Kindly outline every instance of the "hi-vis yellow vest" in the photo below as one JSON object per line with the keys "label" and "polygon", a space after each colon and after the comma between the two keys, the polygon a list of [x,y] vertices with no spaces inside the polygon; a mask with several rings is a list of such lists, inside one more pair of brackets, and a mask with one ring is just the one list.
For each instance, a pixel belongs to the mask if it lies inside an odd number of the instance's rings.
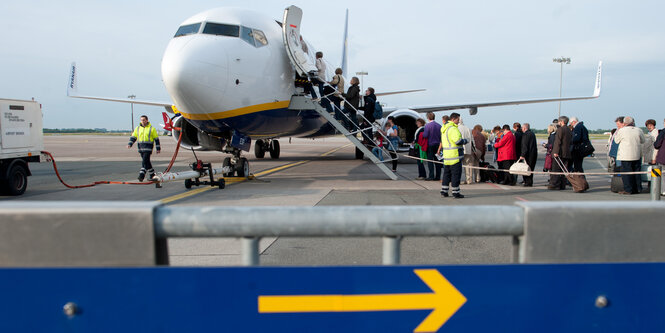
{"label": "hi-vis yellow vest", "polygon": [[148,125],[144,127],[140,125],[136,127],[134,131],[131,136],[137,138],[137,141],[140,143],[144,142],[148,142],[152,143],[158,136],[157,130],[149,123],[148,124]]}
{"label": "hi-vis yellow vest", "polygon": [[453,165],[460,162],[460,161],[464,157],[459,155],[459,149],[463,147],[457,143],[463,138],[456,124],[449,120],[441,129],[441,138],[442,152],[444,163],[444,165]]}

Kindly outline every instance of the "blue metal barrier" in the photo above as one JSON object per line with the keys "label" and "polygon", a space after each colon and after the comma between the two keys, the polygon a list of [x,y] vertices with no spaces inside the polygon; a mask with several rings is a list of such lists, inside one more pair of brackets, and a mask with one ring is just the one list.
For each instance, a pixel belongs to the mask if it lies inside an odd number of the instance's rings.
{"label": "blue metal barrier", "polygon": [[452,266],[410,267],[406,266],[290,268],[271,267],[218,268],[22,269],[0,269],[0,332],[259,332],[408,332],[419,331],[464,332],[660,332],[665,331],[664,298],[665,263],[639,263],[635,264],[592,264]]}

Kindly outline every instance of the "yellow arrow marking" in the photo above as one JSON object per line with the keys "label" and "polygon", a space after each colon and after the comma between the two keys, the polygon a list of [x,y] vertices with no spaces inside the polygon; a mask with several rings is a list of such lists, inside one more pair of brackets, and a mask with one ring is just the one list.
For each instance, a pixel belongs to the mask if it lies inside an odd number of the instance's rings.
{"label": "yellow arrow marking", "polygon": [[380,311],[433,310],[413,332],[435,332],[466,302],[466,298],[447,280],[436,269],[417,269],[413,271],[434,293],[381,294],[355,295],[306,295],[284,296],[258,296],[258,313],[288,313],[311,312],[349,312]]}

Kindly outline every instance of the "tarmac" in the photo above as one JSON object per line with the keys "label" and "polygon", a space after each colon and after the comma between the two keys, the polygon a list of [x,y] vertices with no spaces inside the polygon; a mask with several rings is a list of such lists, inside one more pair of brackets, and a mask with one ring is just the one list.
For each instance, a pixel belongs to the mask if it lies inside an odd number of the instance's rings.
{"label": "tarmac", "polygon": [[[533,187],[499,185],[491,183],[479,183],[460,186],[465,199],[442,198],[439,193],[441,182],[417,180],[417,168],[414,160],[401,157],[397,172],[399,179],[393,182],[368,160],[355,160],[355,148],[341,136],[322,139],[281,139],[281,155],[279,159],[255,159],[253,151],[245,154],[250,163],[250,171],[257,177],[252,180],[229,178],[225,189],[207,186],[185,188],[182,182],[165,183],[161,189],[151,185],[102,185],[80,189],[68,189],[59,182],[50,163],[30,163],[31,172],[26,193],[18,197],[0,196],[0,200],[53,201],[65,200],[74,201],[159,201],[164,205],[187,206],[314,206],[371,205],[377,206],[434,205],[512,205],[517,201],[605,201],[650,200],[649,193],[623,196],[610,192],[610,178],[605,175],[587,176],[591,189],[584,193],[575,193],[570,189],[563,191],[548,191],[546,175],[536,175]],[[103,180],[135,182],[141,160],[135,149],[126,149],[128,137],[100,135],[55,135],[44,137],[45,150],[53,154],[61,175],[68,184],[77,185]],[[263,238],[260,243],[261,265],[377,265],[381,263],[381,238]],[[401,263],[406,264],[475,264],[508,263],[512,260],[511,237],[414,237],[403,239]],[[238,240],[217,238],[195,239],[171,238],[169,242],[170,263],[174,266],[217,266],[240,265],[240,245]],[[605,140],[593,141],[596,156],[585,159],[584,166],[586,172],[605,172],[607,163]],[[153,165],[157,171],[164,170],[171,158],[176,144],[172,137],[162,136],[162,154],[153,154]],[[186,171],[195,160],[193,152],[181,149],[172,171]],[[219,152],[195,152],[198,158],[218,168],[227,155]],[[545,152],[541,147],[536,171],[542,170]],[[491,151],[485,159],[491,161]],[[469,206],[469,214],[473,214],[473,208]]]}

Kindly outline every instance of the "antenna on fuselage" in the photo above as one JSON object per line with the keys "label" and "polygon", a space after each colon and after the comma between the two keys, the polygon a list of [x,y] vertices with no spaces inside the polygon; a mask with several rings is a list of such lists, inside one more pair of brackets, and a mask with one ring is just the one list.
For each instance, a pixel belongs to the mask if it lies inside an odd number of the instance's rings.
{"label": "antenna on fuselage", "polygon": [[348,37],[348,9],[346,9],[346,14],[344,31],[343,46],[342,57],[341,66],[343,73],[343,75],[349,75],[347,72],[347,59]]}

